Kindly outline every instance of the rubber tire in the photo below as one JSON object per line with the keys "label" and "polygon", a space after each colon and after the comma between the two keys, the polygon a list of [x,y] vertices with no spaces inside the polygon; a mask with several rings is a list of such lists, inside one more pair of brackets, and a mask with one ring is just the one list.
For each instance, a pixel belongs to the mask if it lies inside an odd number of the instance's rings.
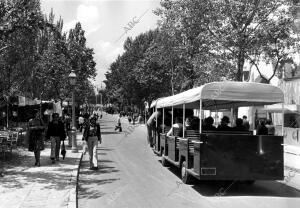
{"label": "rubber tire", "polygon": [[187,172],[187,166],[186,161],[183,161],[181,167],[181,178],[183,183],[186,184],[190,184],[192,180],[192,176]]}
{"label": "rubber tire", "polygon": [[163,167],[167,167],[168,165],[168,161],[165,159],[164,155],[165,157],[164,153],[163,151],[162,156],[161,162]]}

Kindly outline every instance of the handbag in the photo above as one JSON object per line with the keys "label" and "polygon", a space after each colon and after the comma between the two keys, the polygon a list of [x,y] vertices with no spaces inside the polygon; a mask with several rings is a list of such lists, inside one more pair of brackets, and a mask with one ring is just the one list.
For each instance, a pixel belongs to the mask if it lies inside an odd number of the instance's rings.
{"label": "handbag", "polygon": [[63,142],[61,148],[61,154],[63,157],[63,159],[65,159],[66,151],[64,141]]}

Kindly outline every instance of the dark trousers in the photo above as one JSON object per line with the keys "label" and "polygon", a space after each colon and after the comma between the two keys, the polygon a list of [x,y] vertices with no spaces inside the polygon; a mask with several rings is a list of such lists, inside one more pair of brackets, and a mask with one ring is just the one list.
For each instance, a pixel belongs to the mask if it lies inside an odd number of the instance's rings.
{"label": "dark trousers", "polygon": [[118,128],[120,133],[121,131],[122,133],[122,130],[121,123],[117,123],[119,124],[115,127],[115,132]]}
{"label": "dark trousers", "polygon": [[148,144],[149,142],[150,146],[153,146],[154,141],[152,140],[154,140],[153,137],[153,131],[156,129],[151,126],[147,124],[147,136]]}

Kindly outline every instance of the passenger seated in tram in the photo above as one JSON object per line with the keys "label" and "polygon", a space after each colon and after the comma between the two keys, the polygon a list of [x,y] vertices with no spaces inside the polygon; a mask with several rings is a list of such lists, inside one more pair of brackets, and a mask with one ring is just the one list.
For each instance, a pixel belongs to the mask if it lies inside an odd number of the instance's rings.
{"label": "passenger seated in tram", "polygon": [[274,125],[273,125],[271,120],[269,119],[267,119],[265,127],[266,126],[268,130],[268,135],[275,135],[275,129]]}
{"label": "passenger seated in tram", "polygon": [[213,125],[214,121],[214,119],[210,116],[204,119],[203,131],[204,130],[214,131],[218,129]]}
{"label": "passenger seated in tram", "polygon": [[246,125],[245,127],[243,124],[243,119],[239,118],[237,118],[236,122],[236,126],[231,129],[234,131],[247,131]]}
{"label": "passenger seated in tram", "polygon": [[257,135],[268,135],[268,129],[265,124],[265,121],[264,120],[260,120],[259,123],[258,127],[257,128]]}
{"label": "passenger seated in tram", "polygon": [[167,136],[173,136],[171,135],[182,137],[183,133],[183,125],[180,118],[178,117],[176,117],[175,120],[175,122],[172,127],[167,134]]}
{"label": "passenger seated in tram", "polygon": [[230,123],[229,117],[225,116],[221,119],[221,123],[217,128],[218,131],[230,131],[233,129],[227,125]]}
{"label": "passenger seated in tram", "polygon": [[199,129],[200,119],[197,117],[193,117],[191,123],[191,130],[194,130],[199,131]]}
{"label": "passenger seated in tram", "polygon": [[192,118],[191,117],[187,117],[185,121],[185,124],[184,129],[187,130],[193,130],[192,122]]}

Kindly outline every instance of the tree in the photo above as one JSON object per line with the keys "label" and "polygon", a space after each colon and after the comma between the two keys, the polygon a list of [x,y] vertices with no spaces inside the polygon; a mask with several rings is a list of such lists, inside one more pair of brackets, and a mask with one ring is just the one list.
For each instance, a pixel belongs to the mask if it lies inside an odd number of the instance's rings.
{"label": "tree", "polygon": [[[236,0],[226,0],[222,1],[208,0],[201,0],[173,1],[165,0],[161,2],[162,8],[156,11],[158,15],[163,19],[160,25],[161,29],[171,34],[176,34],[178,45],[187,55],[186,60],[195,64],[193,68],[202,71],[200,74],[217,74],[209,72],[216,70],[213,61],[218,60],[220,66],[224,67],[218,77],[222,78],[225,74],[230,73],[227,77],[238,81],[242,80],[243,69],[246,60],[258,64],[258,61],[268,61],[275,58],[275,54],[280,61],[285,56],[280,52],[289,51],[295,42],[295,38],[293,38],[291,13],[291,2],[282,0],[274,1],[254,0],[250,1]],[[253,57],[260,53],[264,54],[258,59]],[[266,28],[269,32],[265,32]],[[206,68],[211,66],[214,68]]]}
{"label": "tree", "polygon": [[159,96],[170,94],[170,71],[163,63],[161,57],[161,52],[155,42],[159,32],[158,30],[151,30],[142,34],[141,34],[134,39],[129,38],[125,41],[124,46],[125,52],[117,58],[115,62],[111,64],[109,71],[106,75],[107,82],[105,81],[108,96],[111,102],[118,103],[121,109],[125,105],[129,106],[134,105],[143,106],[144,101],[150,101]]}
{"label": "tree", "polygon": [[[62,33],[63,21],[61,18],[55,23],[53,11],[47,16],[42,14],[39,0],[24,0],[18,1],[12,0],[10,1],[0,1],[0,65],[1,68],[0,79],[5,81],[0,83],[0,90],[1,94],[14,94],[23,95],[32,98],[37,98],[50,100],[55,99],[63,100],[70,95],[70,87],[67,81],[71,69],[74,69],[78,76],[77,89],[78,94],[86,96],[94,93],[89,79],[93,79],[96,75],[95,64],[93,60],[93,50],[85,46],[85,40],[84,33],[79,22],[75,28],[71,30],[69,38],[66,38],[66,33]],[[77,101],[83,101],[79,97]]]}
{"label": "tree", "polygon": [[[86,47],[86,39],[84,35],[85,31],[81,28],[81,24],[79,22],[75,24],[75,28],[70,30],[69,35],[67,40],[68,52],[68,58],[70,61],[71,68],[75,73],[77,77],[76,85],[75,90],[76,88],[76,96],[78,103],[83,103],[84,100],[83,97],[87,98],[94,94],[93,87],[89,79],[94,79],[96,75],[96,67],[95,69],[96,64],[93,58],[93,53],[94,55],[93,49]],[[64,92],[68,94],[68,92]]]}
{"label": "tree", "polygon": [[36,48],[34,43],[37,36],[38,25],[42,19],[41,17],[39,1],[30,0],[32,1],[1,1],[0,18],[0,24],[4,27],[0,31],[1,39],[0,44],[5,46],[5,50],[1,51],[0,54],[3,61],[1,63],[2,72],[0,75],[1,80],[5,80],[2,84],[0,91],[5,94],[11,94],[22,91],[23,87],[27,85],[28,76],[31,74],[30,69],[34,64],[34,57]]}

